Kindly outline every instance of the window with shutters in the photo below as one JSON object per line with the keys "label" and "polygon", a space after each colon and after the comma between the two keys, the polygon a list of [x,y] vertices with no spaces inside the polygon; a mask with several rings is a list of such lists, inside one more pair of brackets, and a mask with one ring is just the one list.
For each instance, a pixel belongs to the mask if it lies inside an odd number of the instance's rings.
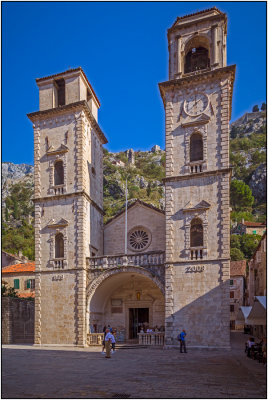
{"label": "window with shutters", "polygon": [[190,246],[193,247],[202,247],[203,245],[203,227],[202,220],[198,218],[194,218],[191,222],[190,235]]}
{"label": "window with shutters", "polygon": [[26,289],[33,289],[31,290],[35,289],[35,279],[28,279],[26,283],[27,283],[26,287],[28,288]]}
{"label": "window with shutters", "polygon": [[234,292],[232,290],[230,293],[230,298],[234,298]]}
{"label": "window with shutters", "polygon": [[14,289],[19,289],[20,287],[20,283],[19,285],[20,280],[18,279],[14,279]]}
{"label": "window with shutters", "polygon": [[64,258],[64,238],[62,233],[57,233],[55,237],[55,258]]}
{"label": "window with shutters", "polygon": [[230,312],[234,312],[234,305],[230,305]]}
{"label": "window with shutters", "polygon": [[232,279],[230,279],[230,285],[233,285],[234,283]]}
{"label": "window with shutters", "polygon": [[64,172],[63,161],[61,160],[57,161],[56,161],[54,165],[54,184],[55,186],[59,185],[63,185],[64,183]]}

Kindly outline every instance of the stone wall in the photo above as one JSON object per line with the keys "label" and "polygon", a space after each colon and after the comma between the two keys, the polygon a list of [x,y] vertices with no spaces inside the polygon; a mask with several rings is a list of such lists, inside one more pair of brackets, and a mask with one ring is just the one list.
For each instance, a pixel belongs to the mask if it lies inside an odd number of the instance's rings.
{"label": "stone wall", "polygon": [[34,343],[34,301],[24,299],[20,299],[8,297],[2,297],[2,344],[21,343]]}
{"label": "stone wall", "polygon": [[[150,234],[151,243],[143,252],[156,251],[165,251],[165,217],[163,213],[154,210],[141,204],[137,204],[128,211],[127,231],[129,232],[134,228],[139,226],[145,228]],[[125,251],[125,212],[104,226],[104,254],[108,255],[123,254]],[[128,254],[136,254],[129,245],[129,240],[128,243]]]}

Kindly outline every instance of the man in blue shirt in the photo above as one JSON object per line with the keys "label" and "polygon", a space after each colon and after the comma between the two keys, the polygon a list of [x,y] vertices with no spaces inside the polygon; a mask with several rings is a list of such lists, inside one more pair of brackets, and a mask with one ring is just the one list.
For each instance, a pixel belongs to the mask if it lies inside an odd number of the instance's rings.
{"label": "man in blue shirt", "polygon": [[184,329],[183,329],[181,333],[179,335],[180,346],[180,350],[181,354],[183,352],[182,349],[183,347],[184,349],[184,353],[187,353],[186,348],[186,343],[185,339],[186,333]]}

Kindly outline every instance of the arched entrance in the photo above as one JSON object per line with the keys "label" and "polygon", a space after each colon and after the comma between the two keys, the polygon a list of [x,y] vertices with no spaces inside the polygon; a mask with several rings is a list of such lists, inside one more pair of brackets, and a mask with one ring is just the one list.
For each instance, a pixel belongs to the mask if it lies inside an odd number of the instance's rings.
{"label": "arched entrance", "polygon": [[87,292],[87,319],[88,333],[102,332],[104,325],[109,325],[117,330],[117,341],[136,340],[139,332],[141,328],[159,328],[164,326],[165,300],[164,299],[164,287],[161,281],[143,268],[139,267],[133,267],[131,268],[115,268],[102,274],[89,285]]}

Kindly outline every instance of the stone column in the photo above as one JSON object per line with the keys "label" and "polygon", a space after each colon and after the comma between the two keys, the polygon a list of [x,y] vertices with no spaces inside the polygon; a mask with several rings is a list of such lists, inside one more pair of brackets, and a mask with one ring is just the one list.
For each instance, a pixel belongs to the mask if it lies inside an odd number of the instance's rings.
{"label": "stone column", "polygon": [[182,75],[181,60],[181,35],[179,35],[176,37],[177,41],[177,75],[180,76]]}
{"label": "stone column", "polygon": [[213,55],[213,62],[211,64],[213,65],[218,64],[218,47],[217,42],[218,38],[217,31],[218,25],[213,25],[212,28],[212,37]]}

